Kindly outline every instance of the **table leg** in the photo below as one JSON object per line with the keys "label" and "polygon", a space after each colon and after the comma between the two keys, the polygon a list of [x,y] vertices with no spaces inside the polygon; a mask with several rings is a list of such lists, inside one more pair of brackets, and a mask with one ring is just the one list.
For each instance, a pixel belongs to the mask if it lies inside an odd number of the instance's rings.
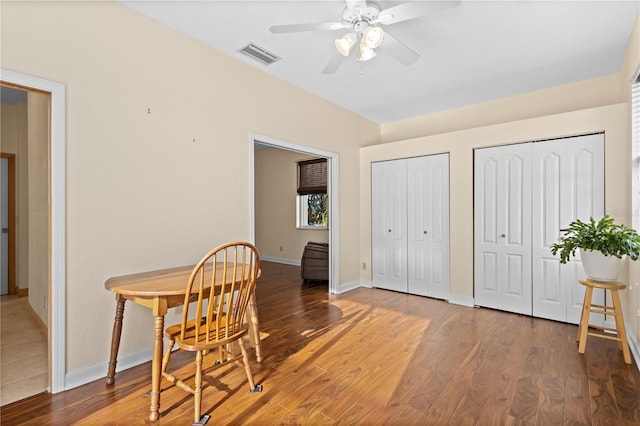
{"label": "table leg", "polygon": [[116,296],[116,312],[113,326],[111,347],[109,364],[108,365],[107,379],[106,381],[107,385],[112,385],[114,381],[115,372],[122,329],[123,315],[126,300],[122,295],[118,294]]}
{"label": "table leg", "polygon": [[259,320],[256,300],[255,295],[255,289],[249,301],[250,322],[249,331],[250,345],[255,348],[256,360],[259,364],[262,360],[261,348],[260,335]]}
{"label": "table leg", "polygon": [[163,355],[163,342],[164,320],[164,315],[157,315],[155,318],[155,328],[154,345],[152,359],[152,388],[150,394],[151,400],[149,420],[154,421],[159,418],[160,394],[160,388],[162,376],[161,373],[161,367]]}

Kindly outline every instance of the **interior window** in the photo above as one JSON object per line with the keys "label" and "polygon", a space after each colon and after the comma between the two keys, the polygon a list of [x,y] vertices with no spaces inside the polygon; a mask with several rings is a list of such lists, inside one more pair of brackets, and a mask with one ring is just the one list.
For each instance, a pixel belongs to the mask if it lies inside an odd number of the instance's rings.
{"label": "interior window", "polygon": [[297,217],[296,227],[310,229],[328,229],[328,207],[327,184],[327,160],[324,158],[298,162]]}

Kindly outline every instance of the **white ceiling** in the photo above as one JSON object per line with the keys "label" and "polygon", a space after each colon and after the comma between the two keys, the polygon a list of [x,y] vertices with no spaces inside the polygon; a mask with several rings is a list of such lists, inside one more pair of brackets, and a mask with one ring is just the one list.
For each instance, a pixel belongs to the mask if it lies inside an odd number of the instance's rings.
{"label": "white ceiling", "polygon": [[[353,54],[344,61],[336,73],[327,75],[321,72],[335,53],[334,40],[346,34],[347,30],[310,32],[290,34],[270,34],[270,25],[340,21],[345,1],[238,1],[159,1],[123,1],[127,6],[253,66],[378,123],[384,123],[553,86],[618,72],[640,9],[640,0],[610,1],[535,1],[529,0],[495,1],[463,0],[455,7],[384,27],[393,36],[422,56],[416,63],[405,67],[384,51],[384,43],[378,50],[378,56],[367,62],[357,63]],[[272,65],[265,66],[237,52],[251,42],[283,58]],[[397,1],[377,1],[382,10],[401,3]],[[427,11],[433,6],[432,1],[416,1]]]}

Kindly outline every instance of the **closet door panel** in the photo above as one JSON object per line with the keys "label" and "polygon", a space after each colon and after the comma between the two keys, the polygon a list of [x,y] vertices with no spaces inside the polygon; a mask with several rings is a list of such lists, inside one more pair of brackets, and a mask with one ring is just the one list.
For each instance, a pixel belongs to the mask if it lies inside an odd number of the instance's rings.
{"label": "closet door panel", "polygon": [[444,299],[448,299],[450,288],[450,270],[449,237],[450,233],[449,212],[449,154],[442,154],[427,157],[427,165],[429,181],[429,206],[426,233],[428,245],[427,253],[428,259],[426,263],[428,268],[427,274],[428,278],[428,296]]}
{"label": "closet door panel", "polygon": [[406,160],[401,160],[372,163],[372,225],[373,279],[375,287],[407,292],[407,272],[406,265],[407,261],[406,236]]}
{"label": "closet door panel", "polygon": [[475,301],[478,305],[525,314],[531,314],[531,160],[530,146],[525,144],[475,150],[474,166],[475,248],[474,274],[475,278]]}
{"label": "closet door panel", "polygon": [[[575,258],[565,265],[559,264],[559,257],[551,254],[551,245],[558,241],[562,235],[561,229],[565,229],[571,221],[578,219],[587,220],[591,217],[600,218],[604,213],[604,135],[590,135],[534,143],[533,166],[534,221],[533,226],[533,314],[538,317],[579,324],[584,292],[584,287],[578,283],[578,279],[585,278],[579,257]],[[602,295],[597,292],[593,303],[602,304]]]}
{"label": "closet door panel", "polygon": [[567,292],[563,276],[564,272],[560,265],[558,257],[552,255],[550,249],[551,245],[558,241],[563,221],[563,214],[562,200],[567,196],[565,188],[566,171],[564,164],[566,155],[563,142],[553,141],[533,143],[532,177],[533,191],[533,224],[532,228],[533,238],[533,314],[538,317],[566,321],[566,302]]}
{"label": "closet door panel", "polygon": [[501,158],[499,147],[475,150],[474,171],[474,243],[475,247],[474,266],[474,298],[477,305],[498,309],[502,309],[502,288],[499,274],[498,217],[498,200],[499,182],[498,171]]}
{"label": "closet door panel", "polygon": [[[499,198],[498,205],[505,206],[498,211],[498,231],[500,235],[499,242],[502,252],[498,259],[499,277],[505,284],[505,289],[502,309],[523,314],[531,315],[531,157],[529,144],[502,147],[504,175],[499,176],[499,184],[504,187],[498,194]],[[504,194],[505,199],[501,202],[500,194]],[[504,218],[500,218],[503,211]]]}
{"label": "closet door panel", "polygon": [[449,297],[449,179],[448,154],[433,155],[407,159],[408,215],[408,240],[409,264],[408,289],[409,293],[445,299]]}
{"label": "closet door panel", "polygon": [[[604,216],[604,134],[599,134],[570,138],[565,139],[566,159],[568,172],[566,206],[561,229],[565,229],[571,221],[578,219],[585,221],[592,217],[597,220]],[[568,293],[566,322],[578,324],[580,320],[580,316],[585,288],[577,281],[585,276],[579,256],[572,260],[566,265],[562,265],[564,272],[564,283]],[[604,297],[603,292],[594,292],[592,304],[604,304]]]}
{"label": "closet door panel", "polygon": [[407,159],[407,180],[408,232],[408,292],[413,294],[428,295],[428,243],[426,231],[428,218],[429,200],[427,195],[429,188],[429,182],[427,166],[427,160],[423,157]]}

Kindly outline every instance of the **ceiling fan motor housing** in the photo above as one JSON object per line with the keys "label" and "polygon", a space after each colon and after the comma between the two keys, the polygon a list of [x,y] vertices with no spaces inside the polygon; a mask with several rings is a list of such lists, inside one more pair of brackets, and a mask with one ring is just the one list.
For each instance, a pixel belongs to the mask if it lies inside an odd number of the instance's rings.
{"label": "ceiling fan motor housing", "polygon": [[346,7],[343,12],[342,19],[345,24],[356,27],[354,26],[361,22],[365,22],[367,25],[375,21],[378,17],[380,9],[377,5],[367,1],[366,7],[362,8],[358,6],[352,7],[353,8]]}

